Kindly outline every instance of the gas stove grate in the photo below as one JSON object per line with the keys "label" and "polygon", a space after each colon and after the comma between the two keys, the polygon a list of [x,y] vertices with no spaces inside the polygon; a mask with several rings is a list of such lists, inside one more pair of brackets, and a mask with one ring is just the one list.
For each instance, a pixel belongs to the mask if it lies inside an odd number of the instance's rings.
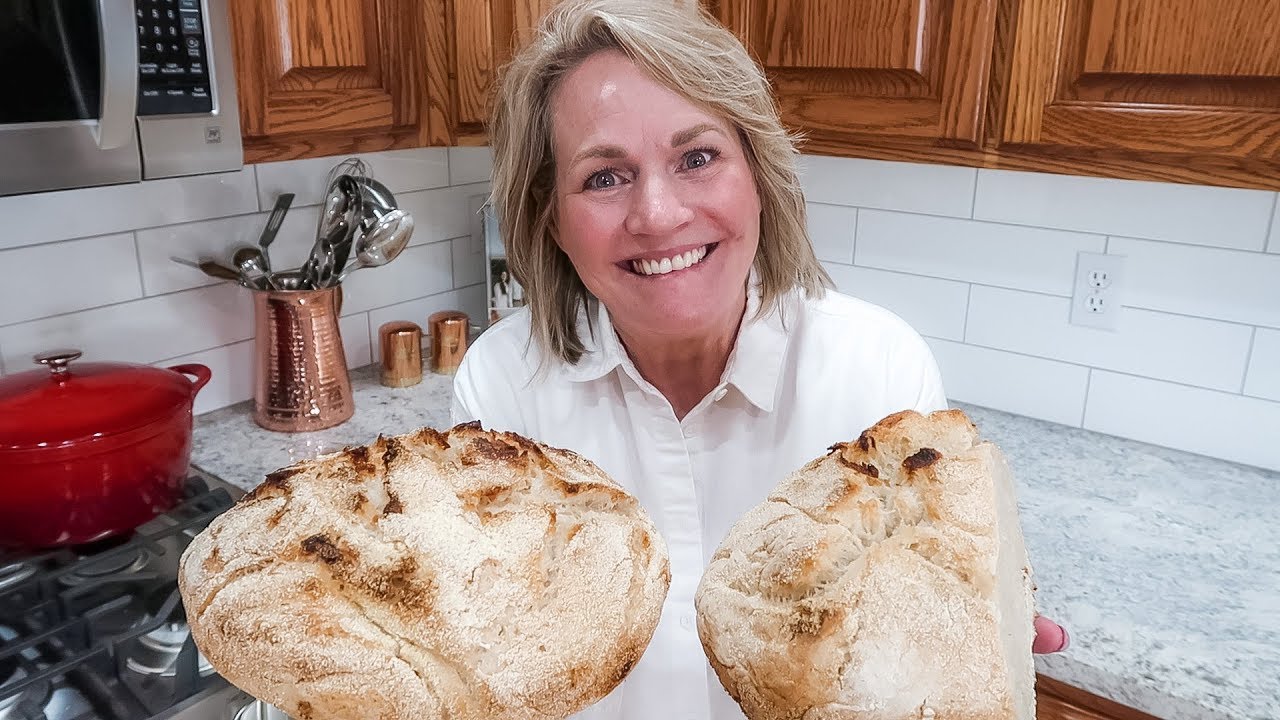
{"label": "gas stove grate", "polygon": [[33,554],[0,554],[0,720],[133,720],[155,716],[223,680],[214,675],[191,641],[176,583],[178,560],[192,538],[235,502],[226,489],[212,486],[197,470],[192,472],[179,505],[137,529],[131,536],[92,547],[64,548]]}

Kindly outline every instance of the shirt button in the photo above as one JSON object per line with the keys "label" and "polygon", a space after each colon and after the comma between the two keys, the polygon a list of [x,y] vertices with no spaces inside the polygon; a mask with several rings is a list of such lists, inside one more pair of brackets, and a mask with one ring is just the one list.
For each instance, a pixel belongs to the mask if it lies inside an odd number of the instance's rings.
{"label": "shirt button", "polygon": [[694,626],[694,617],[690,614],[685,614],[680,619],[680,626],[687,631],[691,631]]}
{"label": "shirt button", "polygon": [[722,387],[717,390],[713,396],[713,400],[717,402],[723,399],[727,394],[727,388]]}

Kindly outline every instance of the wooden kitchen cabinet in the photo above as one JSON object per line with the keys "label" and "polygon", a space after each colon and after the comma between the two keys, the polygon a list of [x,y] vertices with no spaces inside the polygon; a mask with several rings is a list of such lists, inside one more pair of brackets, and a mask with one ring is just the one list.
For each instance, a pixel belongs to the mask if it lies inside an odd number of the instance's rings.
{"label": "wooden kitchen cabinet", "polygon": [[817,154],[1261,188],[1280,190],[1280,0],[1239,0],[1230,4],[1200,0],[717,0],[709,5],[738,36],[770,75],[786,124],[805,135],[804,151]]}
{"label": "wooden kitchen cabinet", "polygon": [[1036,720],[1161,720],[1153,716],[1096,696],[1055,680],[1038,675],[1036,682],[1037,701]]}
{"label": "wooden kitchen cabinet", "polygon": [[769,75],[786,123],[803,129],[814,142],[857,145],[884,139],[913,139],[976,148],[982,138],[983,108],[993,44],[996,0],[953,0],[946,2],[923,0],[720,0],[711,4],[714,12],[740,38]]}
{"label": "wooden kitchen cabinet", "polygon": [[450,40],[446,62],[431,69],[437,76],[434,83],[447,100],[444,111],[447,124],[451,131],[450,144],[469,145],[486,144],[488,140],[485,129],[497,69],[510,60],[517,48],[527,42],[538,21],[560,0],[449,0],[447,13],[441,19]]}
{"label": "wooden kitchen cabinet", "polygon": [[1163,153],[1202,153],[1222,157],[1280,160],[1280,3],[1276,0],[1235,0],[1231,2],[1207,2],[1203,0],[1024,0],[1017,18],[1002,142]]}
{"label": "wooden kitchen cabinet", "polygon": [[431,22],[441,14],[446,0],[238,0],[229,4],[246,163],[449,143],[449,133],[441,106],[444,98],[430,94],[426,70],[430,61],[441,62],[446,37]]}

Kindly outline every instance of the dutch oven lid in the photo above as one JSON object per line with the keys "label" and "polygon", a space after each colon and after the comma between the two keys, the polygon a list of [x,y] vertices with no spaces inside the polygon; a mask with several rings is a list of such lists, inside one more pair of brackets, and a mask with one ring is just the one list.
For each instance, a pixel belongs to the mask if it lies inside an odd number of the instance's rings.
{"label": "dutch oven lid", "polygon": [[137,364],[114,362],[70,362],[82,356],[79,350],[55,350],[37,355],[33,360],[48,367],[0,378],[0,452],[22,450],[53,449],[118,436],[169,418],[174,412],[187,406],[203,381],[196,384],[179,372]]}

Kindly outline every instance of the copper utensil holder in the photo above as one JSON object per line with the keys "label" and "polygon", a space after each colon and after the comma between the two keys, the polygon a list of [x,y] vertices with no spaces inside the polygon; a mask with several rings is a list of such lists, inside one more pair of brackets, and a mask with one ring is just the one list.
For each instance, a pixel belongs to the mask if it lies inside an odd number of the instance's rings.
{"label": "copper utensil holder", "polygon": [[255,400],[253,417],[257,424],[269,430],[284,432],[301,432],[319,430],[335,426],[351,418],[354,412],[352,389],[338,323],[341,300],[340,286],[314,290],[254,291],[255,321]]}
{"label": "copper utensil holder", "polygon": [[428,320],[430,332],[432,368],[438,374],[456,374],[467,348],[470,329],[469,317],[461,311],[441,311],[431,315]]}

